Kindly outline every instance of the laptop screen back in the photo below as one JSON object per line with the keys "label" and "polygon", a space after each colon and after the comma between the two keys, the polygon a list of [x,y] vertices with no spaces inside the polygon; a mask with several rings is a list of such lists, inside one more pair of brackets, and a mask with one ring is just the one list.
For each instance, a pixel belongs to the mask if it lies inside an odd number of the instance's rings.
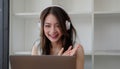
{"label": "laptop screen back", "polygon": [[11,69],[75,69],[76,65],[76,63],[75,56],[10,56]]}

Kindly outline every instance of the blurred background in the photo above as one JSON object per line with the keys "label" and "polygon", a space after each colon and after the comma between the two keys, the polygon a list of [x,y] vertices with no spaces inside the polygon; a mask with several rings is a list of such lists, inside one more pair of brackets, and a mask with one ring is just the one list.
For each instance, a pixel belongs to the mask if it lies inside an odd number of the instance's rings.
{"label": "blurred background", "polygon": [[[52,5],[56,5],[60,6],[65,9],[65,10],[69,15],[75,28],[77,31],[77,42],[81,43],[83,45],[85,53],[85,69],[119,69],[120,67],[120,30],[119,32],[120,26],[120,0],[9,0],[9,14],[10,12],[9,21],[9,55],[31,55],[31,52],[33,44],[38,38],[39,40],[40,29],[39,24],[40,20],[39,17],[42,10],[47,7]],[[1,24],[0,28],[1,29],[2,28],[2,24]],[[3,6],[1,5],[0,5],[1,8]],[[3,1],[1,0],[0,0],[1,2]]]}
{"label": "blurred background", "polygon": [[85,53],[85,69],[116,69],[120,68],[119,63],[120,65],[120,33],[119,28],[120,30],[120,0],[10,0],[10,49],[9,47],[10,55],[30,55],[33,44],[39,37],[40,29],[38,24],[40,20],[39,17],[42,10],[47,7],[53,5],[57,5],[62,7],[69,15],[75,28],[77,31],[77,42],[81,43],[83,45]]}

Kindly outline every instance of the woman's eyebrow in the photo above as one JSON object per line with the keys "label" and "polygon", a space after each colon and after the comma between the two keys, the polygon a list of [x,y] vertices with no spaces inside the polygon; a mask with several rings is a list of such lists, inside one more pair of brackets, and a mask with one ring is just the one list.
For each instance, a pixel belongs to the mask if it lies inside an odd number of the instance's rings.
{"label": "woman's eyebrow", "polygon": [[59,25],[59,23],[54,23],[57,25]]}
{"label": "woman's eyebrow", "polygon": [[58,23],[57,23],[55,24],[60,24]]}
{"label": "woman's eyebrow", "polygon": [[[50,24],[52,23],[47,23],[47,22],[44,24]],[[58,24],[60,23],[56,23],[54,24]]]}
{"label": "woman's eyebrow", "polygon": [[51,24],[49,23],[44,23],[47,24]]}

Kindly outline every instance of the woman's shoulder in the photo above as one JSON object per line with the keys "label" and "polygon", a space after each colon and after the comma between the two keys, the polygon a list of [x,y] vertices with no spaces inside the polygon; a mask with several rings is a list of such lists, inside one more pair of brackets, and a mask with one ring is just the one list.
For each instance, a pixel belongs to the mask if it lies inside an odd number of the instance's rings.
{"label": "woman's shoulder", "polygon": [[76,52],[76,60],[77,64],[76,69],[84,69],[84,50],[82,45],[81,44],[77,44],[78,48]]}
{"label": "woman's shoulder", "polygon": [[84,55],[84,50],[83,46],[79,43],[77,43],[73,46],[76,47],[78,47],[77,52],[78,55]]}

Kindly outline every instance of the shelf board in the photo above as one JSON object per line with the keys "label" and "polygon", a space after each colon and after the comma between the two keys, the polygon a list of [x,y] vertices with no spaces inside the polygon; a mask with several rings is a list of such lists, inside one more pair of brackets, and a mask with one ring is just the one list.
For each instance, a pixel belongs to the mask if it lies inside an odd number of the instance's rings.
{"label": "shelf board", "polygon": [[68,14],[73,15],[78,15],[76,14],[80,15],[78,14],[83,15],[88,15],[93,13],[91,12],[68,12]]}
{"label": "shelf board", "polygon": [[115,56],[113,55],[120,56],[120,50],[102,50],[100,51],[94,51],[94,55],[110,55],[113,56],[111,55]]}
{"label": "shelf board", "polygon": [[[39,18],[40,17],[40,13],[39,12],[35,12],[31,13],[27,12],[29,13],[15,13],[14,16],[22,18]],[[68,14],[71,16],[79,16],[79,15],[83,16],[87,16],[91,14],[92,13],[87,12],[89,13],[85,12],[86,13],[82,12],[84,13],[74,12],[69,12]]]}
{"label": "shelf board", "polygon": [[[31,55],[31,52],[20,51],[18,52],[14,52],[14,55]],[[91,51],[85,51],[85,55],[92,55]]]}
{"label": "shelf board", "polygon": [[40,14],[41,13],[16,13],[14,14],[16,17],[25,18],[39,18]]}
{"label": "shelf board", "polygon": [[100,12],[94,12],[94,14],[120,14],[120,11],[102,11],[104,12],[100,11],[102,12],[98,11]]}
{"label": "shelf board", "polygon": [[18,51],[13,53],[15,54],[13,55],[31,55],[31,52],[26,51],[28,52],[24,51]]}
{"label": "shelf board", "polygon": [[120,11],[112,12],[113,11],[109,12],[105,11],[107,12],[97,12],[93,13],[95,14],[95,17],[102,17],[102,18],[106,17],[109,18],[107,17],[112,18],[110,17],[114,18],[116,17],[119,18],[120,16]]}

